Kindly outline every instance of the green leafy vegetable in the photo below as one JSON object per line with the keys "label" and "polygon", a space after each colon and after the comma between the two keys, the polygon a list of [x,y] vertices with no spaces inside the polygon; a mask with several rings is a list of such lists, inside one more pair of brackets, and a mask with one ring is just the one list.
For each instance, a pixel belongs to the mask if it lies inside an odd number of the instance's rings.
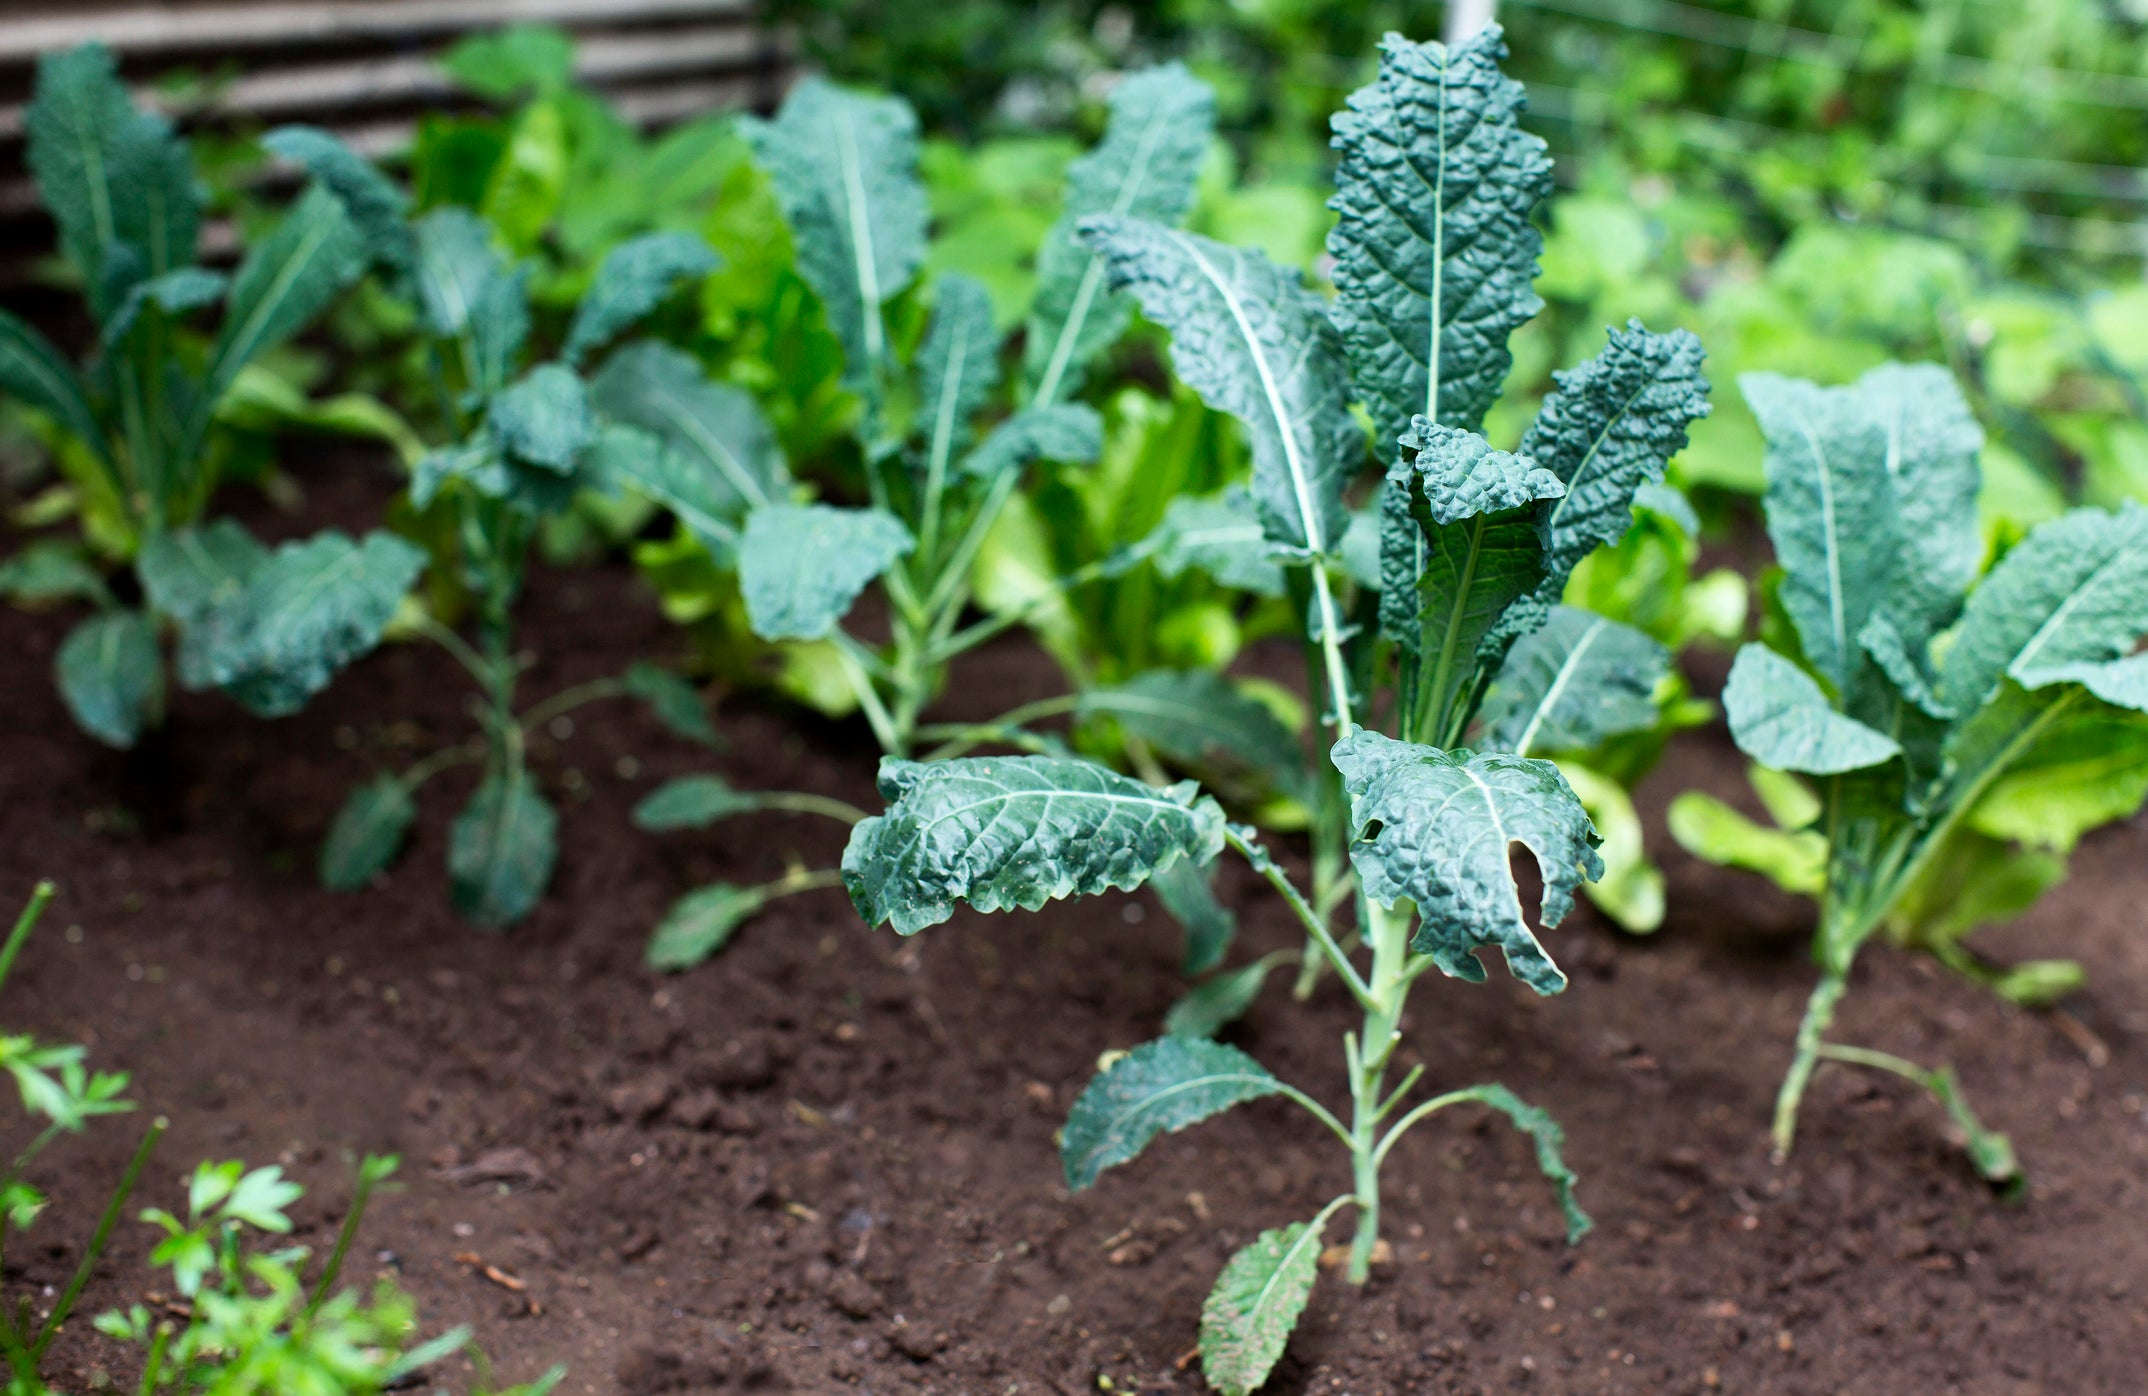
{"label": "green leafy vegetable", "polygon": [[645,960],[654,969],[679,969],[698,964],[724,948],[743,922],[757,911],[766,899],[757,889],[715,883],[689,893],[672,906],[653,932]]}
{"label": "green leafy vegetable", "polygon": [[[269,149],[304,166],[309,182],[288,212],[243,251],[230,278],[196,265],[202,204],[189,150],[164,118],[136,109],[105,48],[93,45],[43,57],[25,120],[28,163],[84,291],[98,352],[79,372],[43,337],[14,317],[0,316],[0,388],[50,417],[64,437],[57,460],[83,498],[85,533],[113,562],[136,565],[151,614],[106,612],[72,636],[57,666],[70,709],[100,741],[131,746],[160,717],[163,682],[158,619],[180,626],[179,679],[187,688],[216,683],[263,711],[293,711],[334,670],[376,644],[381,624],[367,621],[376,578],[308,577],[304,597],[280,613],[285,624],[306,608],[343,617],[317,658],[235,656],[234,647],[261,645],[266,604],[245,587],[256,568],[295,584],[217,525],[197,529],[232,453],[217,434],[220,415],[258,360],[312,323],[371,267],[406,268],[411,246],[395,188],[331,136],[310,128],[286,128],[268,137]],[[114,591],[93,575],[73,578],[68,591],[109,609]],[[188,322],[221,301],[222,313],[204,349]],[[261,663],[302,674],[252,672]],[[207,566],[215,584],[187,574]]]}
{"label": "green leafy vegetable", "polygon": [[[1334,742],[1311,770],[1291,726],[1222,678],[1161,669],[1018,709],[996,724],[956,728],[942,756],[995,739],[1053,755],[883,765],[887,813],[856,826],[843,866],[860,914],[908,933],[947,919],[959,901],[989,912],[1151,882],[1186,931],[1188,972],[1209,974],[1171,1008],[1167,1037],[1109,1062],[1077,1103],[1061,1140],[1069,1185],[1083,1187],[1156,1137],[1254,1096],[1282,1095],[1337,1137],[1352,1162],[1353,1189],[1306,1224],[1271,1232],[1231,1261],[1204,1311],[1201,1352],[1210,1384],[1240,1394],[1267,1380],[1307,1299],[1327,1220],[1344,1204],[1358,1212],[1346,1273],[1363,1284],[1378,1252],[1381,1164],[1407,1129],[1451,1104],[1487,1104],[1530,1136],[1575,1240],[1585,1229],[1554,1123],[1494,1084],[1407,1102],[1423,1070],[1389,1081],[1410,985],[1428,970],[1481,982],[1480,949],[1498,948],[1520,982],[1549,995],[1567,981],[1537,938],[1511,863],[1516,843],[1534,855],[1544,885],[1537,920],[1557,925],[1582,885],[1607,873],[1585,800],[1544,751],[1568,760],[1615,834],[1617,914],[1644,929],[1662,918],[1662,878],[1646,862],[1631,799],[1589,761],[1691,719],[1659,631],[1559,604],[1578,570],[1605,544],[1623,544],[1636,514],[1691,513],[1663,484],[1666,464],[1708,405],[1694,337],[1616,329],[1600,357],[1564,374],[1517,452],[1499,451],[1477,432],[1511,363],[1507,337],[1535,311],[1533,210],[1552,182],[1541,143],[1515,127],[1522,94],[1496,67],[1504,45],[1494,27],[1455,48],[1388,39],[1378,79],[1338,118],[1334,309],[1264,253],[1179,231],[1136,209],[1089,213],[1076,226],[1108,286],[1168,334],[1175,373],[1202,402],[1234,419],[1251,449],[1250,487],[1160,501],[1139,543],[1078,576],[1126,577],[1145,560],[1166,580],[1196,569],[1286,604],[1302,621],[1312,689]],[[1350,1121],[1208,1036],[1250,1009],[1276,965],[1300,960],[1300,996],[1333,973],[1364,1016],[1345,1042]],[[1206,871],[1220,843],[1240,855],[1305,928],[1305,948],[1222,968],[1234,923]],[[1162,760],[1210,775],[1234,765],[1265,777],[1254,816],[1308,828],[1313,893],[1191,784],[1163,785]],[[1113,721],[1148,785],[1063,755],[1024,723],[1062,713]],[[1031,368],[1056,388],[1078,331],[1038,348],[1062,302],[1032,322]],[[1387,475],[1371,508],[1352,508],[1349,493],[1368,462],[1362,410]],[[1081,285],[1069,266],[1048,268],[1049,297]],[[1681,535],[1677,580],[1692,563]]]}
{"label": "green leafy vegetable", "polygon": [[153,622],[141,611],[113,609],[84,620],[72,629],[56,653],[55,670],[59,690],[76,722],[85,731],[110,746],[128,749],[161,717],[163,701],[162,663]]}
{"label": "green leafy vegetable", "polygon": [[1770,769],[1818,775],[1834,775],[1875,766],[1902,754],[1895,739],[1835,710],[1815,680],[1794,664],[1761,644],[1741,648],[1725,689],[1724,702],[1733,735],[1743,750]]}
{"label": "green leafy vegetable", "polygon": [[1532,287],[1542,240],[1529,218],[1553,186],[1544,141],[1519,129],[1515,120],[1524,103],[1522,86],[1498,70],[1507,48],[1495,27],[1451,49],[1391,35],[1382,43],[1379,80],[1356,93],[1333,121],[1341,160],[1333,206],[1341,216],[1329,239],[1337,289],[1337,320],[1348,349],[1352,381],[1372,413],[1378,442],[1398,440],[1417,415],[1473,432],[1498,394],[1511,360],[1506,339],[1543,306]]}
{"label": "green leafy vegetable", "polygon": [[1127,300],[1107,289],[1097,257],[1080,243],[1080,221],[1090,214],[1117,214],[1173,226],[1184,218],[1192,201],[1195,182],[1214,132],[1214,98],[1208,87],[1175,63],[1126,76],[1112,91],[1110,120],[1103,141],[1068,167],[1066,205],[1038,253],[1038,286],[1026,336],[1027,360],[1036,382],[1035,401],[1050,404],[1079,383],[1083,368],[1123,333],[1130,309]]}
{"label": "green leafy vegetable", "polygon": [[770,505],[756,510],[749,518],[740,548],[739,566],[742,591],[757,634],[773,639],[819,639],[830,633],[869,584],[915,545],[907,527],[883,510],[843,509],[822,505]]}
{"label": "green leafy vegetable", "polygon": [[1233,1106],[1279,1092],[1282,1086],[1267,1070],[1237,1048],[1197,1038],[1169,1036],[1142,1045],[1120,1057],[1091,1081],[1070,1110],[1060,1141],[1067,1186],[1077,1191],[1091,1186],[1104,1169],[1134,1159],[1157,1135],[1184,1129]]}
{"label": "green leafy vegetable", "polygon": [[958,900],[988,911],[1040,907],[1050,900],[1117,889],[1128,892],[1183,858],[1202,865],[1213,860],[1223,840],[1223,812],[1188,784],[1161,790],[1071,758],[998,757],[923,764],[890,758],[883,760],[878,784],[890,810],[856,826],[843,861],[844,878],[854,903],[870,925],[888,923],[905,936],[949,919]]}
{"label": "green leafy vegetable", "polygon": [[[390,288],[410,302],[451,438],[416,454],[410,488],[414,535],[430,541],[436,565],[428,597],[467,600],[474,640],[422,607],[400,609],[407,631],[440,644],[469,675],[482,697],[477,734],[359,787],[348,800],[321,854],[322,880],[338,890],[361,887],[394,856],[414,819],[416,794],[433,775],[467,763],[481,766],[476,794],[454,822],[447,851],[453,903],[473,921],[500,928],[524,917],[543,893],[557,855],[558,820],[530,772],[531,734],[572,735],[571,713],[592,700],[638,698],[673,735],[706,747],[718,741],[700,690],[671,670],[642,662],[520,705],[513,614],[532,546],[582,499],[639,495],[671,511],[690,536],[729,553],[747,509],[786,490],[786,468],[765,420],[742,391],[710,381],[694,359],[671,346],[630,341],[614,349],[594,377],[583,376],[583,361],[630,331],[687,281],[712,271],[718,258],[698,237],[666,231],[621,240],[596,268],[571,317],[557,358],[532,361],[531,265],[504,256],[501,245],[529,253],[560,202],[568,152],[564,98],[542,97],[519,115],[484,183],[482,213],[442,206],[408,224],[400,191],[315,135],[285,137],[279,151],[305,163],[350,204],[368,242],[409,248],[408,265]],[[172,611],[183,627],[182,658],[198,636],[206,670],[260,712],[281,711],[311,692],[390,623],[424,556],[406,543],[377,534],[358,547],[320,540],[241,569],[236,598],[205,619]]]}
{"label": "green leafy vegetable", "polygon": [[1422,922],[1411,946],[1452,976],[1482,983],[1486,972],[1471,952],[1486,944],[1500,947],[1516,977],[1541,993],[1558,993],[1566,981],[1530,930],[1509,866],[1510,847],[1519,842],[1534,855],[1543,878],[1541,920],[1550,927],[1562,920],[1581,881],[1602,875],[1594,830],[1556,765],[1500,753],[1445,752],[1361,730],[1338,742],[1333,756],[1349,798],[1355,832],[1350,852],[1369,899],[1386,908],[1405,898],[1415,902]]}
{"label": "green leafy vegetable", "polygon": [[557,855],[557,815],[525,774],[519,771],[487,777],[453,824],[448,859],[451,889],[457,910],[479,925],[496,929],[520,920],[534,906],[549,881]]}
{"label": "green leafy vegetable", "polygon": [[1363,434],[1350,414],[1339,341],[1321,300],[1263,254],[1120,215],[1097,215],[1081,222],[1082,237],[1101,257],[1110,286],[1133,295],[1146,315],[1173,333],[1173,368],[1210,405],[1239,419],[1248,430],[1254,457],[1253,494],[1269,537],[1319,555],[1339,543],[1343,532],[1342,484],[1363,455]]}
{"label": "green leafy vegetable", "polygon": [[[2011,800],[2037,789],[2061,849],[2094,822],[2131,812],[2148,785],[2117,773],[2134,767],[2148,695],[2136,656],[2148,626],[2148,509],[2077,510],[2036,528],[1978,580],[1977,432],[1966,406],[1940,369],[1888,365],[1836,390],[1769,376],[1749,376],[1745,388],[1769,437],[1767,507],[1795,654],[1753,644],[1740,652],[1723,699],[1735,740],[1765,768],[1817,777],[1812,795],[1770,801],[1786,832],[1771,832],[1692,795],[1673,806],[1673,832],[1700,855],[1754,868],[1821,901],[1816,954],[1822,967],[1774,1116],[1776,1150],[1788,1151],[1806,1084],[1822,1060],[1889,1070],[1930,1090],[1969,1137],[1973,1160],[1994,1181],[2011,1181],[2012,1150],[1970,1115],[1950,1070],[1930,1071],[1890,1055],[1825,1040],[1857,953],[1881,929],[2024,1002],[2062,991],[2078,972],[2040,963],[2013,972],[1985,965],[1962,941],[1979,924],[2019,912],[2063,873],[2063,862],[2045,853],[2015,854],[1993,837],[2026,831]],[[2081,771],[2072,758],[2088,730],[2105,742],[2098,769]]]}
{"label": "green leafy vegetable", "polygon": [[620,244],[609,253],[599,267],[591,287],[578,306],[560,356],[570,367],[659,306],[682,281],[709,275],[718,265],[719,257],[700,239],[683,233],[653,233]]}
{"label": "green leafy vegetable", "polygon": [[796,245],[799,271],[821,301],[846,353],[846,384],[874,396],[889,345],[882,306],[908,286],[922,262],[926,247],[927,206],[914,174],[918,156],[916,117],[900,99],[863,97],[815,77],[794,85],[774,120],[748,120],[743,127],[761,164],[769,171]]}
{"label": "green leafy vegetable", "polygon": [[1183,973],[1197,978],[1220,966],[1238,930],[1236,918],[1217,898],[1210,881],[1212,871],[1189,860],[1175,863],[1151,879],[1151,887],[1170,915],[1184,928]]}
{"label": "green leafy vegetable", "polygon": [[261,717],[293,713],[327,684],[337,670],[374,647],[425,562],[420,549],[381,531],[356,542],[330,529],[303,542],[282,545],[252,568],[231,598],[191,624],[205,633],[203,656],[209,679]]}
{"label": "green leafy vegetable", "polygon": [[1555,606],[1543,627],[1520,639],[1510,650],[1478,715],[1486,746],[1515,753],[1585,751],[1618,736],[1649,729],[1657,722],[1658,691],[1670,673],[1671,652],[1639,630],[1576,608]]}
{"label": "green leafy vegetable", "polygon": [[418,809],[404,780],[384,774],[353,791],[338,812],[320,854],[319,875],[323,885],[338,892],[362,889],[391,864],[403,845]]}
{"label": "green leafy vegetable", "polygon": [[1205,1375],[1224,1396],[1247,1396],[1262,1385],[1283,1353],[1317,1279],[1324,1227],[1316,1223],[1298,1223],[1265,1232],[1231,1257],[1203,1306],[1200,1347]]}

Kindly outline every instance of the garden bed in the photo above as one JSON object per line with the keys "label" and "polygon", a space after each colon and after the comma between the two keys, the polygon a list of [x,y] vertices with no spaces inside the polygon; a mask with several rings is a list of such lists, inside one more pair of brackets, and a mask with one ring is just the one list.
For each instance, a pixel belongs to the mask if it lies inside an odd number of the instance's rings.
{"label": "garden bed", "polygon": [[[1196,1316],[1219,1265],[1259,1229],[1306,1216],[1344,1185],[1335,1157],[1265,1101],[1167,1139],[1078,1199],[1064,1191],[1053,1137],[1100,1051],[1146,1040],[1180,987],[1177,936],[1144,892],[954,923],[907,941],[865,927],[838,892],[780,901],[708,967],[667,979],[640,968],[646,932],[678,893],[717,876],[751,882],[840,852],[827,823],[767,814],[694,836],[638,833],[627,811],[657,781],[707,764],[633,706],[587,708],[541,769],[563,805],[562,862],[551,896],[511,934],[473,930],[450,912],[441,860],[450,800],[430,802],[408,853],[376,891],[335,896],[314,883],[318,838],[370,752],[434,745],[464,730],[463,687],[439,651],[399,646],[362,663],[299,717],[264,725],[217,696],[181,698],[168,729],[131,756],[106,751],[73,729],[45,677],[67,618],[0,610],[12,678],[0,691],[0,838],[16,900],[39,875],[62,889],[8,992],[9,1027],[91,1044],[94,1063],[135,1073],[135,1097],[173,1123],[136,1203],[167,1206],[196,1158],[281,1162],[308,1187],[299,1240],[328,1238],[359,1152],[400,1151],[404,1189],[374,1203],[353,1272],[398,1271],[432,1329],[468,1322],[508,1378],[569,1364],[565,1392],[1197,1392]],[[1996,1200],[1945,1141],[1931,1101],[1894,1080],[1823,1071],[1788,1167],[1767,1161],[1764,1120],[1809,983],[1809,906],[1682,855],[1662,830],[1663,805],[1691,786],[1740,799],[1742,759],[1718,728],[1682,737],[1639,795],[1670,880],[1669,921],[1653,939],[1624,938],[1584,909],[1547,938],[1574,986],[1543,1001],[1496,973],[1490,990],[1427,981],[1401,1051],[1445,1085],[1500,1079],[1559,1118],[1597,1230],[1569,1250],[1549,1192],[1513,1130],[1457,1112],[1412,1135],[1387,1165],[1394,1256],[1363,1293],[1320,1285],[1271,1392],[2113,1393],[2139,1390],[2148,1329],[2148,938],[2140,931],[2148,830],[2139,820],[2092,836],[2065,884],[1987,946],[1996,956],[2077,955],[2091,983],[2060,1015],[2026,1014],[1920,960],[1877,951],[1861,962],[1841,1036],[1956,1067],[1987,1121],[2012,1133],[2033,1181],[2021,1204]],[[625,567],[536,577],[524,620],[545,692],[680,643]],[[869,804],[873,748],[861,728],[803,723],[729,699],[717,767],[742,786],[816,790]],[[7,1263],[9,1286],[59,1284],[135,1140],[123,1121],[53,1151],[39,1172],[56,1203]],[[1287,1078],[1339,1094],[1337,1041],[1355,1017],[1332,987],[1307,1011],[1286,1011],[1281,981],[1232,1034]],[[948,708],[980,717],[1052,689],[1058,677],[1031,647],[1008,642],[970,660]],[[390,482],[358,470],[310,483],[309,524],[376,518]],[[146,1229],[129,1222],[82,1311],[144,1300]],[[90,1389],[111,1354],[77,1321],[56,1375]],[[1251,950],[1298,937],[1270,899],[1243,896]]]}

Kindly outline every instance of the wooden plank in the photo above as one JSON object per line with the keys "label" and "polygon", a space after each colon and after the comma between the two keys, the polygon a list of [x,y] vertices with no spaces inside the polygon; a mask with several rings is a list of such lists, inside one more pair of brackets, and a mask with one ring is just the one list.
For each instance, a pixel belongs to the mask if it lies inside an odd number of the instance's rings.
{"label": "wooden plank", "polygon": [[402,41],[526,23],[612,27],[751,16],[751,0],[373,0],[369,3],[314,3],[204,6],[182,8],[142,7],[0,21],[0,63],[28,63],[41,54],[97,40],[124,56],[171,56],[205,52],[221,57],[237,50],[365,41]]}
{"label": "wooden plank", "polygon": [[[273,121],[308,112],[338,112],[354,117],[370,106],[444,102],[464,95],[430,55],[411,55],[279,68],[238,78],[218,89],[207,103],[186,104],[166,100],[153,89],[137,90],[137,100],[187,121],[243,115]],[[751,68],[765,60],[765,41],[753,29],[743,27],[652,35],[592,36],[577,43],[576,75],[583,83],[604,88],[675,75]],[[24,129],[25,105],[0,106],[0,140],[18,139]]]}

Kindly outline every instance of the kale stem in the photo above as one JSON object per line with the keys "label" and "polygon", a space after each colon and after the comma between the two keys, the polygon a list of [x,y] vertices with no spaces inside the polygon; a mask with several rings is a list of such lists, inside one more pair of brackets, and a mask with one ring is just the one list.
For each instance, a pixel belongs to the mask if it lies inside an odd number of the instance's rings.
{"label": "kale stem", "polygon": [[921,759],[929,762],[954,758],[984,742],[1006,740],[1007,735],[1020,729],[1031,720],[1075,712],[1084,700],[1080,694],[1070,694],[1021,705],[983,723],[951,725],[933,729],[935,734],[943,730],[949,734],[948,739]]}
{"label": "kale stem", "polygon": [[765,792],[756,796],[756,802],[764,808],[794,813],[817,814],[845,824],[853,826],[870,817],[867,812],[842,800],[804,792]]}
{"label": "kale stem", "polygon": [[1019,472],[1009,472],[993,481],[989,491],[971,514],[961,536],[942,564],[924,603],[924,610],[937,614],[960,610],[958,597],[966,586],[970,567],[1019,483]]}
{"label": "kale stem", "polygon": [[32,1361],[41,1360],[67,1318],[107,1247],[116,1224],[152,1153],[168,1126],[168,1121],[160,1117],[149,1127],[109,1201],[79,1265],[46,1321],[30,1351]]}
{"label": "kale stem", "polygon": [[1300,920],[1362,1008],[1371,1011],[1377,1006],[1371,990],[1327,927],[1284,872],[1265,851],[1231,827],[1225,826],[1225,842],[1239,853],[1276,889]]}
{"label": "kale stem", "polygon": [[838,629],[830,636],[846,677],[877,740],[885,752],[892,755],[906,755],[905,744],[875,686],[866,662],[879,663],[859,643]]}
{"label": "kale stem", "polygon": [[966,754],[977,746],[992,743],[1011,747],[1028,754],[1048,754],[1052,748],[1046,739],[1023,728],[1003,726],[996,723],[945,723],[921,725],[912,733],[913,740],[942,743],[917,758],[927,763],[952,759]]}
{"label": "kale stem", "polygon": [[1385,908],[1371,903],[1369,913],[1373,958],[1372,976],[1362,1033],[1348,1052],[1353,1100],[1351,1144],[1358,1223],[1346,1275],[1352,1285],[1366,1283],[1378,1237],[1380,1214],[1379,1172],[1386,1153],[1378,1134],[1379,1121],[1393,1104],[1384,1089],[1384,1075],[1399,1036],[1398,1028],[1407,993],[1408,948],[1411,914],[1405,907]]}
{"label": "kale stem", "polygon": [[1825,970],[1813,991],[1797,1034],[1795,1056],[1778,1094],[1772,1132],[1775,1161],[1779,1164],[1787,1158],[1794,1141],[1797,1115],[1804,1093],[1825,1046],[1823,1039],[1847,984],[1847,967]]}
{"label": "kale stem", "polygon": [[1321,630],[1321,644],[1325,662],[1326,680],[1333,709],[1330,718],[1338,740],[1351,734],[1354,729],[1347,672],[1341,649],[1339,612],[1322,558],[1315,557],[1310,565]]}
{"label": "kale stem", "polygon": [[617,678],[601,678],[565,689],[534,705],[523,713],[518,720],[525,730],[537,729],[552,719],[587,703],[626,695],[628,690],[624,681]]}
{"label": "kale stem", "polygon": [[1888,1052],[1823,1042],[1817,1051],[1820,1059],[1885,1071],[1904,1078],[1932,1095],[1966,1137],[1966,1150],[1973,1165],[1987,1181],[1996,1185],[2018,1184],[2023,1176],[2008,1136],[1985,1126],[1969,1105],[1950,1066],[1929,1069]]}
{"label": "kale stem", "polygon": [[415,626],[416,631],[437,643],[457,660],[478,684],[489,690],[493,680],[486,660],[457,633],[451,628],[429,615],[422,615]]}
{"label": "kale stem", "polygon": [[1017,625],[1026,623],[1054,603],[1063,601],[1065,594],[1098,579],[1113,575],[1125,564],[1126,558],[1118,553],[1085,565],[1062,576],[1030,600],[981,620],[949,636],[932,647],[928,657],[931,663],[942,663]]}
{"label": "kale stem", "polygon": [[[1316,914],[1324,925],[1337,907],[1356,892],[1356,879],[1345,852],[1347,842],[1346,807],[1337,772],[1329,761],[1317,762],[1313,776],[1320,790],[1312,810],[1309,831],[1312,847],[1313,904]],[[1320,955],[1305,955],[1292,995],[1301,1002],[1308,999],[1317,987],[1324,962]]]}

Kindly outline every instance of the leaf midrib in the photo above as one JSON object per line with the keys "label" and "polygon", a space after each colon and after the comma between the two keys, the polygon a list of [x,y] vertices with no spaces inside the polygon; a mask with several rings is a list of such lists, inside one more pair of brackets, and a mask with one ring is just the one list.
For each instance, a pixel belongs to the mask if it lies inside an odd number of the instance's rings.
{"label": "leaf midrib", "polygon": [[1264,346],[1248,321],[1238,297],[1195,242],[1176,230],[1166,230],[1166,235],[1177,242],[1222,299],[1239,332],[1258,375],[1269,412],[1278,433],[1298,510],[1307,549],[1317,556],[1327,553],[1324,535],[1311,496],[1311,488],[1293,428],[1295,421],[1285,406],[1267,360]]}
{"label": "leaf midrib", "polygon": [[1578,669],[1579,662],[1609,623],[1601,617],[1592,617],[1591,624],[1569,651],[1524,729],[1514,748],[1515,755],[1526,757],[1543,722],[1556,707]]}
{"label": "leaf midrib", "polygon": [[[1032,406],[1044,406],[1054,402],[1103,275],[1102,258],[1090,250],[1076,294],[1057,338],[1038,390],[1032,400]],[[1162,130],[1165,103],[1159,102],[1145,125],[1127,174],[1108,212],[1122,216],[1127,213],[1145,180],[1155,144]]]}

